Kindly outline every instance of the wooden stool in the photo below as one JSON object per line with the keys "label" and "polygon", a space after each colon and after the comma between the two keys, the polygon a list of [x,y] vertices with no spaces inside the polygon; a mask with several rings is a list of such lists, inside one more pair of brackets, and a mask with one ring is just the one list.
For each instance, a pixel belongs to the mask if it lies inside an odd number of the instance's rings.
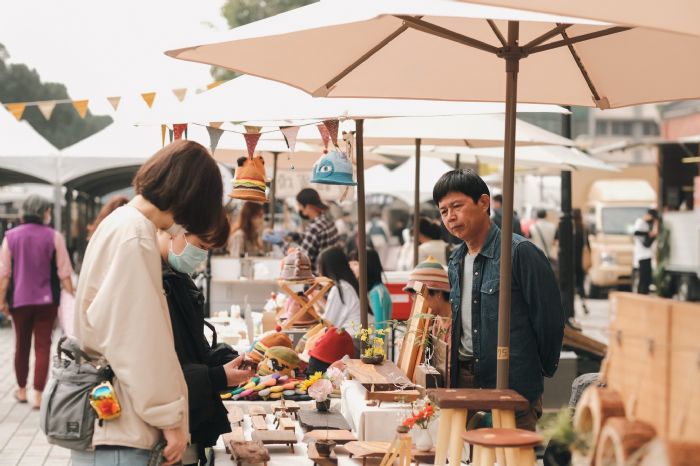
{"label": "wooden stool", "polygon": [[[278,285],[282,290],[286,294],[300,306],[300,310],[292,316],[282,325],[282,329],[286,330],[292,327],[294,323],[307,314],[313,318],[316,322],[320,322],[321,319],[314,307],[318,303],[320,304],[321,300],[332,287],[334,283],[331,279],[324,277],[317,277],[313,279],[301,281],[292,281],[278,280]],[[301,297],[289,287],[295,285],[312,285],[307,289]]]}
{"label": "wooden stool", "polygon": [[[439,420],[439,427],[436,448],[435,466],[444,466],[449,454],[449,461],[451,465],[459,465],[461,461],[461,454],[463,446],[461,435],[465,430],[469,410],[492,410],[493,425],[498,428],[515,428],[515,411],[528,409],[529,401],[513,390],[493,389],[429,389],[428,394],[429,398],[441,409]],[[497,452],[501,466],[505,464],[504,450],[500,448]]]}
{"label": "wooden stool", "polygon": [[499,466],[532,466],[536,464],[536,458],[533,448],[542,443],[543,437],[537,433],[521,429],[499,428],[485,428],[465,432],[461,435],[464,441],[474,446],[472,466],[493,466],[497,456],[496,450],[500,448],[505,450],[505,462],[499,461]]}

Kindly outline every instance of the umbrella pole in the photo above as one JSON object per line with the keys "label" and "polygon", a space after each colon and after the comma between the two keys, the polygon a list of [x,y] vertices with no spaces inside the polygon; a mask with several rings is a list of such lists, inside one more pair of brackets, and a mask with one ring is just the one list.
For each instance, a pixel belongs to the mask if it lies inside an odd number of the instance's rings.
{"label": "umbrella pole", "polygon": [[366,220],[365,205],[364,159],[364,153],[363,128],[364,120],[359,118],[356,122],[356,145],[357,167],[357,191],[358,201],[357,205],[358,219],[358,249],[359,275],[359,283],[360,293],[359,293],[361,317],[361,324],[363,328],[367,328],[368,324],[368,305],[367,272]]}
{"label": "umbrella pole", "polygon": [[415,179],[414,202],[414,214],[413,237],[413,265],[414,269],[418,265],[419,249],[419,230],[420,208],[420,167],[421,145],[421,139],[417,138],[415,141]]}
{"label": "umbrella pole", "polygon": [[271,183],[270,194],[270,204],[269,211],[270,217],[269,226],[270,230],[274,230],[276,206],[276,183],[278,164],[278,159],[279,153],[274,151],[273,156],[273,175]]}
{"label": "umbrella pole", "polygon": [[456,153],[455,164],[455,169],[459,169],[460,167],[460,154],[458,153]]}
{"label": "umbrella pole", "polygon": [[497,377],[496,388],[509,388],[509,354],[512,265],[513,200],[516,123],[517,83],[520,56],[518,48],[519,26],[518,21],[508,21],[508,51],[505,55],[506,65],[506,101],[504,169],[501,244],[500,283],[498,325],[497,360]]}

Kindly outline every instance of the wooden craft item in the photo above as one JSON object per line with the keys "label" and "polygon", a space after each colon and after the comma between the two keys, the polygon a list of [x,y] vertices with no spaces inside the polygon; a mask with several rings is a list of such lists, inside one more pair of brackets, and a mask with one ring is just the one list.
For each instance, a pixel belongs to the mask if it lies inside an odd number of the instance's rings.
{"label": "wooden craft item", "polygon": [[319,455],[314,441],[309,443],[307,450],[308,458],[313,461],[313,465],[324,466],[333,466],[338,464],[338,460],[335,451],[331,451],[330,456],[326,457]]}
{"label": "wooden craft item", "polygon": [[577,330],[567,325],[564,329],[563,345],[568,346],[576,350],[581,350],[599,358],[604,358],[607,352],[608,346],[605,344],[585,335],[579,330]]}
{"label": "wooden craft item", "polygon": [[241,408],[237,407],[228,407],[228,418],[229,422],[233,425],[240,425],[243,421],[244,414]]}
{"label": "wooden craft item", "polygon": [[498,457],[497,450],[504,450],[502,459],[498,459],[498,464],[505,466],[533,466],[537,463],[533,448],[542,443],[543,437],[539,434],[526,430],[511,428],[489,428],[467,431],[462,434],[463,441],[473,445],[472,466],[492,466]]}
{"label": "wooden craft item", "polygon": [[302,410],[298,412],[299,422],[302,428],[306,432],[320,429],[345,430],[350,430],[350,427],[344,417],[339,413],[335,411],[320,412],[313,410]]}
{"label": "wooden craft item", "polygon": [[226,448],[227,453],[230,453],[230,442],[245,442],[244,430],[242,426],[234,426],[231,433],[226,433],[222,435],[224,444]]}
{"label": "wooden craft item", "polygon": [[[363,460],[363,466],[368,458],[383,458],[391,446],[391,442],[361,441],[353,441],[345,444],[344,447],[350,457],[358,458]],[[412,448],[411,454],[417,466],[421,463],[433,463],[435,456],[435,449],[427,452],[421,451]]]}
{"label": "wooden craft item", "polygon": [[350,430],[315,430],[305,434],[304,441],[311,443],[317,440],[324,440],[326,439],[335,441],[339,445],[343,445],[349,442],[357,440],[357,438]]}
{"label": "wooden craft item", "polygon": [[267,413],[264,407],[256,405],[248,407],[248,413],[251,417],[256,416],[265,416]]}
{"label": "wooden craft item", "polygon": [[700,457],[700,443],[669,441],[663,440],[658,437],[643,447],[644,451],[638,466],[696,466]]}
{"label": "wooden craft item", "polygon": [[412,462],[412,457],[411,453],[412,447],[412,441],[408,433],[399,433],[390,446],[382,460],[379,466],[393,466],[395,461],[398,460],[398,466],[410,466]]}
{"label": "wooden craft item", "polygon": [[421,317],[430,313],[427,298],[427,287],[419,281],[415,281],[412,288],[417,291],[407,324],[407,329],[402,342],[397,365],[406,375],[413,382],[415,382],[415,368],[421,363],[424,353],[425,344],[429,335],[429,327],[432,319]]}
{"label": "wooden craft item", "polygon": [[632,464],[630,460],[636,452],[656,436],[656,429],[651,425],[642,421],[634,421],[628,420],[622,417],[616,418],[609,418],[606,422],[600,434],[599,445],[596,452],[596,465],[603,466],[603,465],[624,466]]}
{"label": "wooden craft item", "polygon": [[261,442],[265,445],[272,444],[281,444],[289,446],[292,453],[294,453],[294,446],[297,442],[297,438],[295,432],[286,430],[258,430],[252,432],[252,440]]}
{"label": "wooden craft item", "polygon": [[278,429],[285,430],[289,430],[294,431],[295,429],[295,423],[291,418],[287,417],[279,417],[278,420]]}
{"label": "wooden craft item", "polygon": [[238,466],[242,466],[243,463],[262,463],[266,466],[270,458],[269,452],[262,442],[258,441],[249,441],[245,442],[230,442],[231,457],[234,462],[236,462]]}
{"label": "wooden craft item", "polygon": [[529,402],[524,397],[513,390],[507,389],[465,389],[430,389],[426,392],[430,398],[439,408],[478,410],[483,410],[496,409],[522,411],[529,407]]}
{"label": "wooden craft item", "polygon": [[411,381],[406,376],[393,362],[386,360],[377,365],[365,364],[359,359],[350,359],[347,363],[347,369],[351,378],[357,381],[369,391],[390,391],[395,390],[398,386],[409,385]]}
{"label": "wooden craft item", "polygon": [[251,419],[252,428],[255,430],[268,430],[267,423],[264,416],[252,416]]}
{"label": "wooden craft item", "polygon": [[582,395],[577,406],[573,421],[573,426],[577,433],[589,436],[590,440],[590,444],[588,449],[585,454],[575,450],[575,456],[582,459],[583,462],[590,463],[594,460],[597,447],[603,426],[608,418],[625,416],[624,404],[619,393],[613,389],[594,386],[589,386]]}
{"label": "wooden craft item", "polygon": [[415,383],[421,387],[430,388],[440,388],[445,387],[445,379],[441,373],[434,367],[421,364],[416,369],[414,373],[415,377]]}
{"label": "wooden craft item", "polygon": [[376,392],[367,391],[366,394],[365,399],[369,401],[377,401],[378,407],[383,401],[390,402],[413,402],[420,398],[420,392],[417,390],[395,390],[393,391],[374,391]]}
{"label": "wooden craft item", "polygon": [[300,409],[300,407],[297,402],[281,399],[283,400],[276,401],[271,404],[273,414],[278,415],[276,414],[283,411],[290,413],[293,418],[297,419],[297,414]]}
{"label": "wooden craft item", "polygon": [[[286,294],[300,306],[300,309],[286,321],[281,325],[283,330],[289,329],[299,320],[308,314],[316,323],[322,320],[316,311],[315,305],[319,304],[325,295],[333,285],[333,281],[325,277],[316,277],[315,279],[303,281],[292,281],[279,280],[278,284],[282,291]],[[289,287],[291,286],[298,285],[305,284],[312,285],[300,296]]]}

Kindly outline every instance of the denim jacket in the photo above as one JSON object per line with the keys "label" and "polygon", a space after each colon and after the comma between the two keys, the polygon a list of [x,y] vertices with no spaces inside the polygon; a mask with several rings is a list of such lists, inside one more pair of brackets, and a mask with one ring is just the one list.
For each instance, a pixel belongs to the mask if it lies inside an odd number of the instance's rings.
{"label": "denim jacket", "polygon": [[[555,276],[544,253],[520,235],[513,234],[512,247],[512,290],[509,386],[532,402],[538,399],[543,391],[543,376],[551,377],[556,371],[562,345],[565,317]],[[494,388],[496,384],[496,350],[498,335],[498,315],[501,230],[492,222],[486,241],[474,262],[471,296],[472,328],[475,384],[481,388]],[[452,312],[451,368],[450,387],[457,387],[459,378],[459,352],[462,329],[461,312],[464,263],[467,247],[465,242],[451,254],[448,266]]]}

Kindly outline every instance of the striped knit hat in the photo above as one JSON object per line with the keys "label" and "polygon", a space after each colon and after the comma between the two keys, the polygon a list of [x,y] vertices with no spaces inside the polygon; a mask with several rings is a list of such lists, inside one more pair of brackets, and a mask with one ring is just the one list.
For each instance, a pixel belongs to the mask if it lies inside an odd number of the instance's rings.
{"label": "striped knit hat", "polygon": [[415,281],[420,281],[430,290],[444,291],[449,292],[450,290],[448,275],[443,266],[433,257],[429,256],[426,260],[418,264],[410,274],[407,284],[403,291],[414,292],[413,285]]}
{"label": "striped knit hat", "polygon": [[264,166],[264,161],[260,156],[246,159],[241,166],[236,169],[232,192],[228,195],[232,198],[264,203],[268,201],[266,197],[266,186]]}

